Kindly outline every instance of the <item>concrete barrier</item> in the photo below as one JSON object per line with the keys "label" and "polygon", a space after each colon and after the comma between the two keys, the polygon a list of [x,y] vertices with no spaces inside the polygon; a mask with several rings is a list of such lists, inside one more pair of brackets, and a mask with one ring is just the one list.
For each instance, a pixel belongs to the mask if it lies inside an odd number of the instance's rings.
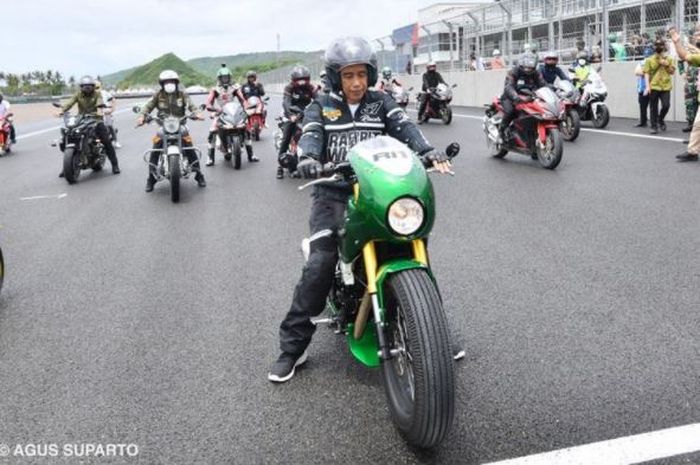
{"label": "concrete barrier", "polygon": [[[458,85],[454,90],[453,103],[458,106],[481,107],[485,104],[490,103],[493,97],[502,93],[507,70],[491,70],[471,72],[446,72],[441,74],[448,83]],[[608,88],[609,94],[606,101],[613,117],[639,118],[638,98],[636,90],[636,77],[633,72],[638,62],[623,62],[621,63],[606,63],[602,65],[602,76]],[[675,74],[673,84],[673,90],[671,94],[671,109],[667,117],[667,121],[685,121],[685,111],[683,90],[684,80],[682,76]],[[422,79],[420,74],[403,75],[398,78],[406,88],[414,87],[413,95],[421,89]],[[273,92],[281,92],[285,84],[265,84]]]}

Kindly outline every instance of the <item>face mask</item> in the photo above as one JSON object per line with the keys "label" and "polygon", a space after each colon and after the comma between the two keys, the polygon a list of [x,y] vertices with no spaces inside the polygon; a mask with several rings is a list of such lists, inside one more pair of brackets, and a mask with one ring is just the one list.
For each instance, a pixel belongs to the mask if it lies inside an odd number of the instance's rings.
{"label": "face mask", "polygon": [[581,66],[585,66],[586,62],[587,61],[583,59],[579,59],[578,62],[579,65]]}
{"label": "face mask", "polygon": [[171,94],[175,92],[176,90],[176,84],[172,83],[166,83],[164,86],[164,91],[169,94]]}

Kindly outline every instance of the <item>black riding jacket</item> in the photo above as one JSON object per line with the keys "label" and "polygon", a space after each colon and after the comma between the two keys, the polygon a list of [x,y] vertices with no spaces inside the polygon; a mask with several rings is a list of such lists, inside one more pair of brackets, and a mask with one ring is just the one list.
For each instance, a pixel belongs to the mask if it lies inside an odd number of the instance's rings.
{"label": "black riding jacket", "polygon": [[284,88],[283,101],[282,105],[285,115],[289,116],[295,112],[290,108],[295,106],[302,110],[304,110],[312,101],[316,96],[318,87],[316,85],[309,82],[303,86],[295,86],[290,83]]}
{"label": "black riding jacket", "polygon": [[[344,161],[348,152],[356,143],[381,135],[388,135],[404,143],[417,154],[422,155],[433,149],[416,125],[410,120],[402,108],[387,94],[375,91],[367,91],[353,117],[350,108],[344,98],[334,92],[318,96],[306,109],[304,115],[303,133],[299,143],[300,155],[312,157],[321,163]],[[349,186],[340,183],[336,186],[317,186],[316,191],[338,196],[346,196],[350,191]]]}
{"label": "black riding jacket", "polygon": [[440,73],[436,71],[432,72],[426,71],[422,76],[422,91],[425,92],[430,88],[435,88],[441,83],[446,84]]}
{"label": "black riding jacket", "polygon": [[265,95],[264,88],[262,84],[257,82],[251,85],[248,81],[240,88],[246,100],[252,96],[261,97]]}
{"label": "black riding jacket", "polygon": [[519,91],[522,89],[528,89],[534,91],[542,87],[548,86],[546,82],[540,73],[536,70],[531,74],[527,74],[522,71],[519,66],[514,66],[508,73],[505,79],[504,95],[513,101],[519,101]]}
{"label": "black riding jacket", "polygon": [[555,65],[553,66],[548,66],[542,63],[539,68],[539,72],[547,83],[552,84],[555,82],[557,77],[561,80],[570,80],[568,76],[562,69]]}

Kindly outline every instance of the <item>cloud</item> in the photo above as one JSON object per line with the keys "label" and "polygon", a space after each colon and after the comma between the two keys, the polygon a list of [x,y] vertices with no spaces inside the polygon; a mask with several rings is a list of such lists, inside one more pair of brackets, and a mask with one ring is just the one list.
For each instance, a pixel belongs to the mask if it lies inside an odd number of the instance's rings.
{"label": "cloud", "polygon": [[4,49],[3,71],[20,72],[36,69],[57,69],[68,75],[103,74],[138,65],[171,51],[185,59],[203,56],[229,55],[238,53],[276,50],[276,35],[280,33],[282,50],[321,50],[334,38],[340,35],[361,35],[370,39],[389,35],[393,29],[416,21],[418,9],[434,2],[426,0],[354,0],[350,2],[323,2],[316,0],[284,1],[280,0],[223,2],[219,0],[121,0],[114,2],[96,2],[92,0],[72,0],[59,3],[50,0],[12,1],[4,7],[3,16],[13,19],[4,23],[5,35],[18,45]]}

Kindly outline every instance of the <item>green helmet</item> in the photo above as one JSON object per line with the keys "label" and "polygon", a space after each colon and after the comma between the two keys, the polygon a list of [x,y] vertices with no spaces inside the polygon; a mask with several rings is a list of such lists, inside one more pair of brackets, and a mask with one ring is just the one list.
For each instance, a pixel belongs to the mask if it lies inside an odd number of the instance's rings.
{"label": "green helmet", "polygon": [[392,70],[390,67],[386,66],[384,67],[383,67],[381,72],[383,77],[386,79],[390,79],[392,75]]}
{"label": "green helmet", "polygon": [[221,65],[223,66],[218,70],[217,74],[217,78],[218,82],[222,85],[227,85],[231,84],[231,72],[225,65]]}

